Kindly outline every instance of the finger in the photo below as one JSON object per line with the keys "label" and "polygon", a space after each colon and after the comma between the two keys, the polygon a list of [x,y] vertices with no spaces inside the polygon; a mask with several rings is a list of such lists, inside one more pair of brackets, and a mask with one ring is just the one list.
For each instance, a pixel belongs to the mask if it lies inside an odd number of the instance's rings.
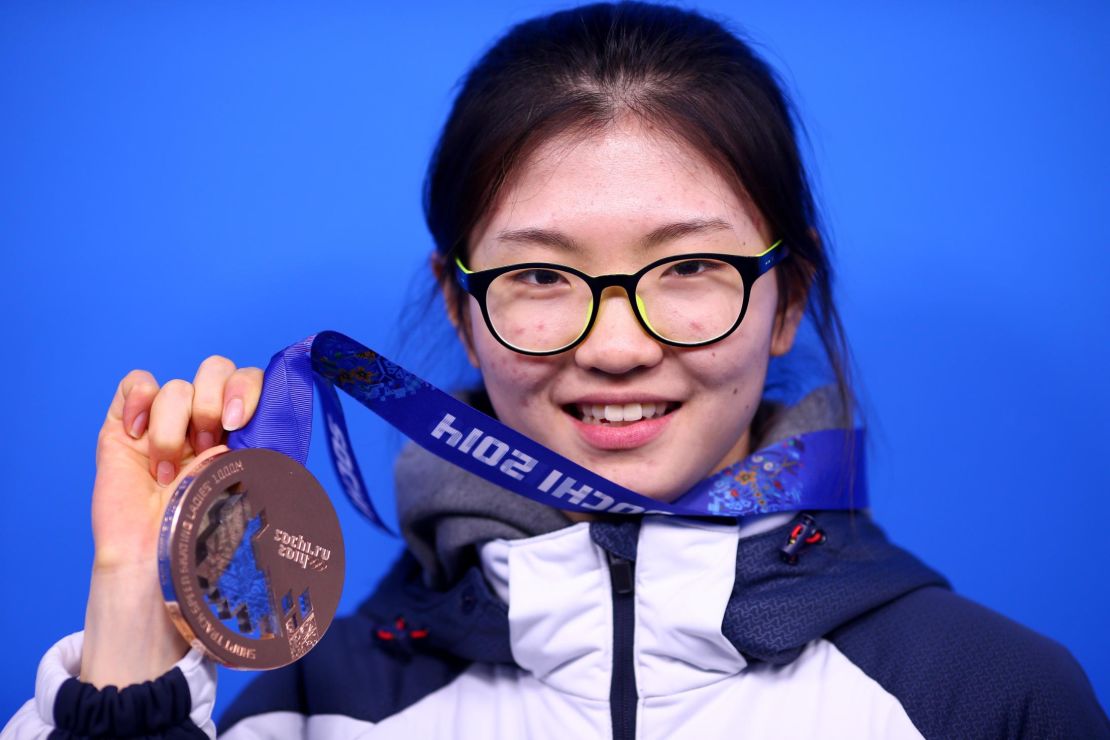
{"label": "finger", "polygon": [[192,402],[194,393],[192,383],[179,379],[174,379],[165,384],[154,399],[151,409],[148,431],[150,471],[153,477],[163,486],[168,485],[176,476],[179,462],[182,456],[187,428],[190,420]]}
{"label": "finger", "polygon": [[191,475],[195,475],[202,466],[211,458],[229,450],[225,445],[215,445],[202,453],[199,453],[181,465],[176,477],[163,493],[163,495],[167,500],[179,486],[184,479]]}
{"label": "finger", "polygon": [[250,420],[256,410],[262,389],[263,369],[255,367],[247,367],[236,370],[229,378],[224,388],[224,406],[222,418],[222,426],[229,432],[240,428]]}
{"label": "finger", "polygon": [[120,382],[108,411],[106,422],[119,422],[128,435],[136,439],[142,436],[148,423],[150,406],[159,389],[158,383],[152,374],[146,370],[135,369],[128,373]]}
{"label": "finger", "polygon": [[191,444],[196,452],[200,453],[216,444],[222,431],[221,422],[224,404],[224,393],[225,385],[236,369],[235,364],[227,358],[218,355],[214,355],[207,358],[200,364],[193,382],[193,393],[191,427]]}
{"label": "finger", "polygon": [[204,465],[212,458],[228,451],[228,447],[224,445],[215,445],[202,453],[199,453],[180,465],[176,476],[169,484],[164,486],[160,494],[160,508],[164,510],[170,499],[186,477],[195,476]]}

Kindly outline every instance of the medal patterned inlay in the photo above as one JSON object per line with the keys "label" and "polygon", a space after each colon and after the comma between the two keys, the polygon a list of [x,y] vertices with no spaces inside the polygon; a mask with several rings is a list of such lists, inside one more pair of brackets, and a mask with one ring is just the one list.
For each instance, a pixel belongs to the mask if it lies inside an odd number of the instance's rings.
{"label": "medal patterned inlay", "polygon": [[160,569],[166,603],[181,633],[215,660],[232,667],[256,669],[274,668],[298,659],[317,643],[330,624],[338,604],[344,569],[342,540],[337,519],[325,493],[308,471],[287,456],[264,449],[245,449],[218,455],[182,483],[168,507],[160,541]]}

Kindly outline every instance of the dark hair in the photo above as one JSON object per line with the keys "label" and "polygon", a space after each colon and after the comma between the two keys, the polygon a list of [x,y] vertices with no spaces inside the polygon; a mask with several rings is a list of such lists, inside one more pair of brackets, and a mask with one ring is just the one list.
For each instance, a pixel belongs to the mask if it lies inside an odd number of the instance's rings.
{"label": "dark hair", "polygon": [[[807,296],[806,310],[821,341],[838,389],[845,425],[850,427],[855,406],[849,378],[848,350],[842,323],[833,301],[831,269],[814,202],[797,144],[790,106],[772,70],[750,47],[718,22],[686,9],[636,2],[592,4],[529,20],[510,29],[476,64],[464,80],[430,162],[424,189],[424,213],[443,265],[440,281],[454,281],[453,258],[467,256],[469,235],[496,202],[502,187],[537,147],[561,133],[598,131],[625,113],[639,116],[698,150],[761,216],[773,237],[788,244],[792,256],[777,267],[780,315],[793,298]],[[465,294],[456,288],[460,316]]]}

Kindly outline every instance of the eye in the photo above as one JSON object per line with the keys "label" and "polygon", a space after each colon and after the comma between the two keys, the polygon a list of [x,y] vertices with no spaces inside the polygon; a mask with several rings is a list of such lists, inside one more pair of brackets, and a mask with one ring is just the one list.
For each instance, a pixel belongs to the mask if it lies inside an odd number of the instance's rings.
{"label": "eye", "polygon": [[667,269],[666,274],[673,275],[680,277],[686,277],[704,274],[712,271],[720,267],[720,263],[715,261],[707,260],[686,260],[674,263]]}
{"label": "eye", "polygon": [[526,285],[543,287],[554,286],[567,282],[565,277],[557,271],[548,269],[538,268],[520,270],[513,275],[513,280]]}

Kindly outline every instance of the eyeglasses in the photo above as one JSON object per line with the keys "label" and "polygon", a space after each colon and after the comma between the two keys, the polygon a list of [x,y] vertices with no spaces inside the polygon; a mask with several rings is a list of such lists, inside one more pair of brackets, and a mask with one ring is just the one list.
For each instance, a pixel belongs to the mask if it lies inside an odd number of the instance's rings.
{"label": "eyeglasses", "polygon": [[596,320],[603,290],[613,285],[624,289],[638,322],[655,339],[671,346],[696,347],[719,341],[731,334],[743,321],[753,283],[789,255],[781,239],[757,256],[704,253],[676,255],[657,260],[635,273],[591,276],[567,266],[538,262],[516,264],[472,272],[456,257],[456,274],[461,288],[477,300],[487,326],[498,342],[518,353],[540,356],[556,354],[571,349],[585,339]]}

